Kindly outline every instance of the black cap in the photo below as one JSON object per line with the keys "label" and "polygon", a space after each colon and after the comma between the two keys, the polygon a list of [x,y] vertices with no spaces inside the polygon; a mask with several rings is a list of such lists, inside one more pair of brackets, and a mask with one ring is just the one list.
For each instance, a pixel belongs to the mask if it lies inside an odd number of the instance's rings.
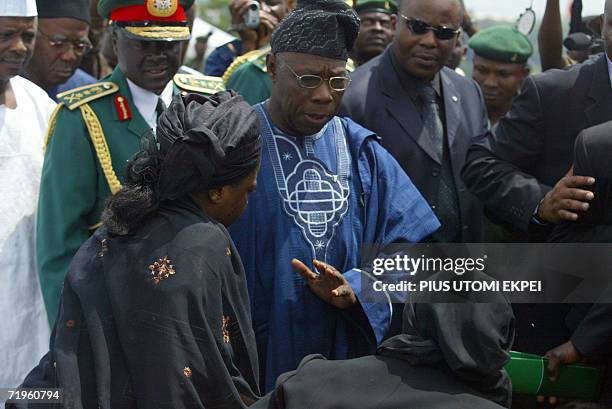
{"label": "black cap", "polygon": [[356,12],[342,0],[304,0],[299,2],[297,7],[283,19],[274,32],[270,43],[273,55],[280,52],[293,52],[317,55],[330,58],[346,60],[353,47],[359,31],[360,21]]}
{"label": "black cap", "polygon": [[72,18],[80,20],[90,24],[91,17],[90,14],[90,0],[37,0],[38,18]]}

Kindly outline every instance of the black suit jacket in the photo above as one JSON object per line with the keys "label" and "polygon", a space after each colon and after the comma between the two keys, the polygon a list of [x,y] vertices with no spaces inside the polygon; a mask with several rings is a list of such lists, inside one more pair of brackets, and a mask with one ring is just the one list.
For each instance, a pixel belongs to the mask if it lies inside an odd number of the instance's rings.
{"label": "black suit jacket", "polygon": [[[558,225],[551,236],[551,241],[571,243],[612,243],[612,121],[586,129],[579,134],[576,140],[574,152],[574,174],[579,175],[588,175],[596,178],[596,184],[590,187],[595,196],[588,211],[575,222],[565,222]],[[568,321],[568,325],[573,332],[571,336],[572,342],[581,354],[590,357],[602,357],[609,358],[612,353],[612,304],[595,304],[591,305],[580,305],[574,308],[574,325]],[[610,297],[611,284],[605,295],[607,301]]]}
{"label": "black suit jacket", "polygon": [[[434,152],[433,144],[422,132],[423,122],[415,104],[402,86],[400,79],[392,64],[390,46],[385,52],[357,69],[352,75],[352,83],[343,98],[341,109],[342,114],[350,117],[362,125],[378,134],[382,139],[382,144],[398,161],[431,206],[435,209],[440,181],[441,165]],[[458,196],[462,226],[461,242],[479,242],[481,238],[481,220],[482,208],[478,199],[467,190],[460,176],[467,150],[471,143],[473,136],[484,133],[487,128],[487,116],[481,92],[475,82],[460,76],[448,68],[444,68],[440,73],[444,107],[446,130],[450,151],[450,158]]]}
{"label": "black suit jacket", "polygon": [[576,66],[567,71],[553,70],[525,79],[521,93],[515,100],[510,111],[497,125],[494,130],[478,138],[470,149],[462,175],[469,189],[484,201],[486,208],[499,220],[523,232],[527,232],[533,212],[541,199],[571,168],[575,138],[581,130],[612,119],[612,93],[605,55],[590,62]]}

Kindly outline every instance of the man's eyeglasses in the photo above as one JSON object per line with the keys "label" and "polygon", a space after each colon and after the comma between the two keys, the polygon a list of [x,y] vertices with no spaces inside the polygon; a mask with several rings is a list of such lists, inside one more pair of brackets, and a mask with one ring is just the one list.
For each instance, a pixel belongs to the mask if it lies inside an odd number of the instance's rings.
{"label": "man's eyeglasses", "polygon": [[401,17],[406,20],[406,25],[414,34],[418,35],[422,35],[426,34],[430,30],[434,32],[435,37],[440,40],[450,40],[456,37],[460,34],[460,29],[451,28],[444,26],[434,27],[420,20],[414,18],[410,18],[400,14]]}
{"label": "man's eyeglasses", "polygon": [[328,81],[330,88],[335,91],[342,91],[346,90],[351,81],[350,77],[342,76],[336,76],[325,79],[320,76],[311,74],[299,75],[286,63],[283,63],[292,73],[296,78],[299,85],[301,87],[309,89],[316,89],[322,84],[324,80]]}
{"label": "man's eyeglasses", "polygon": [[79,40],[72,41],[64,37],[54,36],[50,36],[45,33],[39,29],[38,32],[48,39],[49,44],[55,49],[63,53],[68,51],[72,47],[76,55],[83,55],[92,49],[92,45],[89,41]]}

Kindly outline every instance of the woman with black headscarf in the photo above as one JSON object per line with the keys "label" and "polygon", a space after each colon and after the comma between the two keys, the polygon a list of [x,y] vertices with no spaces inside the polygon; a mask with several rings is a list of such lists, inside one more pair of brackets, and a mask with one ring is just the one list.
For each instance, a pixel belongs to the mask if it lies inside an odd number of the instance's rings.
{"label": "woman with black headscarf", "polygon": [[82,246],[72,262],[64,287],[61,307],[50,345],[50,351],[25,380],[23,387],[57,387],[63,389],[64,408],[244,408],[257,399],[257,358],[244,273],[241,261],[225,227],[233,222],[245,208],[248,194],[255,187],[261,146],[255,111],[233,92],[222,92],[208,98],[197,95],[178,96],[160,118],[157,130],[157,143],[150,138],[147,147],[133,158],[127,167],[127,185],[110,200],[103,215],[103,226]]}

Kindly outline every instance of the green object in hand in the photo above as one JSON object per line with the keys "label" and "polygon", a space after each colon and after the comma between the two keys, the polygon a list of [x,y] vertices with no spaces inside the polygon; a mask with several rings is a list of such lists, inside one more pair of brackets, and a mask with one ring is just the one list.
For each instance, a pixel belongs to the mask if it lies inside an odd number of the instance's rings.
{"label": "green object in hand", "polygon": [[547,359],[541,356],[519,352],[511,351],[511,361],[506,365],[506,369],[512,381],[513,393],[519,394],[553,396],[563,398],[593,400],[598,397],[602,378],[602,368],[583,364],[562,365],[556,382],[551,382],[546,372]]}

